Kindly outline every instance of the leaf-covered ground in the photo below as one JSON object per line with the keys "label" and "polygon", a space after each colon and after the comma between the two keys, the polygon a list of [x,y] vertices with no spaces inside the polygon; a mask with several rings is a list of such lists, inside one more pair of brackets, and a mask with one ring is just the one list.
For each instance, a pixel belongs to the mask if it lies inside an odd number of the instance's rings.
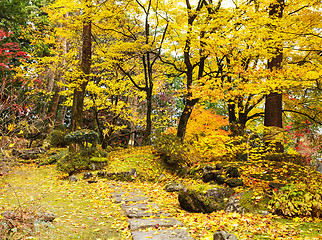
{"label": "leaf-covered ground", "polygon": [[[112,195],[116,182],[99,178],[97,183],[90,184],[79,175],[79,181],[75,183],[64,180],[62,175],[56,171],[54,165],[39,167],[35,164],[25,164],[13,168],[12,172],[0,178],[0,196],[1,212],[12,210],[29,214],[42,211],[55,213],[57,217],[53,223],[46,223],[36,222],[33,227],[33,231],[22,223],[17,227],[17,232],[13,232],[13,239],[26,238],[33,239],[130,239],[130,233],[127,227],[127,223],[118,204],[113,203]],[[203,184],[199,181],[190,179],[181,179],[169,173],[160,161],[152,155],[149,148],[140,148],[140,149],[115,152],[109,156],[109,164],[104,171],[111,172],[126,171],[136,167],[138,174],[136,181],[123,183],[124,188],[140,188],[161,208],[183,222],[189,233],[196,239],[211,239],[214,232],[218,230],[225,230],[236,234],[239,239],[322,239],[322,223],[318,220],[297,218],[293,220],[289,220],[270,215],[264,216],[260,215],[217,212],[211,214],[189,213],[180,208],[177,198],[177,193],[168,193],[163,190],[165,184],[171,181],[182,182],[186,185]],[[265,174],[274,167],[262,161],[255,167],[251,164],[245,164],[242,168],[244,180],[246,181],[245,173],[250,174]],[[248,185],[253,184],[255,192],[266,187],[267,181],[248,178]],[[284,174],[289,174],[285,169],[293,169],[295,175],[295,165],[289,164],[270,176],[277,179]]]}

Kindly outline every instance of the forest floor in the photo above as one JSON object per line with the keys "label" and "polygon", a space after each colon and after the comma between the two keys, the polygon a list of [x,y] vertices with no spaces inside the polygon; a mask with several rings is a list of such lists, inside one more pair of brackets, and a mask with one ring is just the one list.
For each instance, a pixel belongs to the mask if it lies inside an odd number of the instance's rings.
{"label": "forest floor", "polygon": [[[0,212],[11,211],[18,213],[23,217],[18,221],[13,221],[14,227],[11,232],[11,239],[113,239],[118,240],[131,238],[126,218],[123,214],[119,204],[114,203],[112,195],[117,182],[101,178],[97,178],[95,183],[90,183],[82,179],[82,174],[77,175],[79,181],[71,182],[55,169],[55,165],[39,166],[33,162],[28,164],[20,164],[12,168],[10,172],[0,178]],[[105,171],[110,172],[127,171],[132,168],[136,168],[139,175],[137,179],[131,182],[123,182],[124,187],[130,189],[139,188],[163,210],[183,223],[189,233],[196,239],[212,239],[213,233],[219,230],[224,230],[235,234],[240,239],[322,239],[322,222],[318,219],[305,218],[287,219],[276,216],[270,214],[266,216],[251,214],[241,215],[237,213],[214,212],[210,214],[194,213],[188,213],[180,208],[177,198],[177,193],[169,193],[163,190],[166,183],[173,181],[182,182],[186,185],[201,184],[201,182],[191,179],[181,179],[167,171],[160,161],[153,156],[149,148],[143,148],[132,151],[128,150],[114,153],[111,157]],[[28,218],[40,212],[53,212],[56,216],[55,221],[45,223],[41,221],[35,222],[31,225],[27,223]],[[163,179],[159,178],[162,173]]]}

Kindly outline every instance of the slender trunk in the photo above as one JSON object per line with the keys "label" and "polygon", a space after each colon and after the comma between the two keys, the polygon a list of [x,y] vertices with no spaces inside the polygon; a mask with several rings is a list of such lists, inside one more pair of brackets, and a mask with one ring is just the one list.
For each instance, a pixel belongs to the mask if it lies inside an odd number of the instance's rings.
{"label": "slender trunk", "polygon": [[[276,141],[275,147],[277,152],[283,152],[284,150],[282,144],[278,138],[279,135],[283,126],[282,123],[282,94],[277,92],[272,92],[266,96],[264,126],[268,128],[266,135],[266,139],[269,143],[269,141]],[[277,51],[277,55],[268,61],[268,69],[272,70],[276,69],[280,69],[283,59],[283,51],[282,46],[278,46],[276,50]],[[283,14],[284,6],[284,0],[277,0],[276,3],[270,5],[269,16],[274,17],[282,18]]]}
{"label": "slender trunk", "polygon": [[143,144],[146,145],[150,143],[149,138],[149,137],[151,133],[152,125],[152,121],[151,117],[152,113],[152,89],[150,88],[148,88],[146,92],[147,96],[147,103],[146,120],[146,127],[143,136]]}
{"label": "slender trunk", "polygon": [[57,112],[59,104],[60,96],[60,87],[56,85],[55,87],[55,91],[53,97],[51,106],[49,112],[49,120],[51,125],[50,128],[52,130],[54,128],[56,120]]}

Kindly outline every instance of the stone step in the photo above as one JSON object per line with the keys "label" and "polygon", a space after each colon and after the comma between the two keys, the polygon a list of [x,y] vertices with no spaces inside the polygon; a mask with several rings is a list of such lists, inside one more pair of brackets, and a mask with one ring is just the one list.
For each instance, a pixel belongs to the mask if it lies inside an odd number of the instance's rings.
{"label": "stone step", "polygon": [[157,231],[159,230],[151,231],[138,231],[132,232],[132,239],[135,240],[182,240],[193,240],[193,239],[185,229],[165,229],[167,230],[163,230]]}
{"label": "stone step", "polygon": [[124,202],[126,203],[131,202],[135,202],[146,201],[150,199],[144,195],[141,190],[138,190],[134,189],[129,192],[125,191],[117,191],[113,194],[114,200],[115,198],[115,203],[119,203]]}
{"label": "stone step", "polygon": [[177,219],[171,218],[149,218],[147,219],[128,219],[130,231],[131,230],[136,230],[150,228],[168,227],[179,226],[183,226],[183,224],[179,221]]}
{"label": "stone step", "polygon": [[130,218],[139,218],[150,217],[152,216],[156,217],[165,216],[163,217],[169,216],[169,214],[160,210],[159,211],[159,207],[156,204],[152,203],[129,203],[125,204],[122,204],[121,206],[122,210],[124,210],[126,216]]}

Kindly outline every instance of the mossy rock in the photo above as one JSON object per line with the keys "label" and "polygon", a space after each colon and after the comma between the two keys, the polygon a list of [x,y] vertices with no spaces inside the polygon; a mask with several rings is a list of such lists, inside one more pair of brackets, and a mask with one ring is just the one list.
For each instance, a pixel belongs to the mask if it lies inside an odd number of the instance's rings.
{"label": "mossy rock", "polygon": [[194,212],[209,213],[226,209],[227,205],[227,199],[235,192],[230,188],[213,188],[208,190],[188,189],[183,190],[179,192],[178,199],[181,207],[186,210],[190,212]]}
{"label": "mossy rock", "polygon": [[260,214],[267,213],[268,211],[268,202],[270,201],[270,197],[268,195],[264,194],[259,194],[253,191],[247,191],[242,194],[240,200],[240,206],[246,211],[244,212],[248,212],[256,214]]}

